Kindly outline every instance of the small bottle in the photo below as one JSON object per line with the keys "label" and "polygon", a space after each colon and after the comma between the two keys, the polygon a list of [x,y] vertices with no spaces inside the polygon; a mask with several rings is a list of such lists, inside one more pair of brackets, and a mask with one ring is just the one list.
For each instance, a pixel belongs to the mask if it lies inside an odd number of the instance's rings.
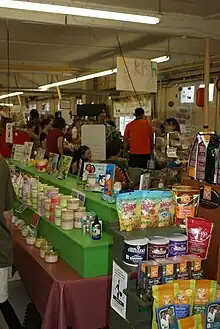
{"label": "small bottle", "polygon": [[102,228],[100,223],[98,219],[98,217],[97,215],[92,225],[92,229],[91,234],[93,240],[100,240],[101,238],[102,232]]}

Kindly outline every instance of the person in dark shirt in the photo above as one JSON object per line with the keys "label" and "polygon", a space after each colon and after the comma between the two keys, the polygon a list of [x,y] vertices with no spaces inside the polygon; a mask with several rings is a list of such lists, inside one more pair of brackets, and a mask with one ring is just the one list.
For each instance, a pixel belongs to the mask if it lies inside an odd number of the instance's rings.
{"label": "person in dark shirt", "polygon": [[65,130],[66,124],[65,120],[61,117],[57,118],[55,118],[53,126],[53,130],[52,128],[48,133],[47,139],[46,142],[46,157],[50,156],[49,155],[49,153],[54,153],[62,155],[64,154],[63,146],[64,140]]}
{"label": "person in dark shirt", "polygon": [[8,272],[10,267],[13,263],[13,246],[10,231],[11,222],[12,218],[12,213],[11,211],[15,197],[14,189],[13,188],[10,177],[10,171],[8,166],[6,162],[2,156],[0,156],[0,182],[1,180],[0,189],[0,310],[4,317],[9,329],[21,329],[22,327],[8,299]]}
{"label": "person in dark shirt", "polygon": [[53,119],[51,118],[47,118],[43,120],[41,124],[42,126],[42,131],[40,135],[40,145],[42,148],[46,148],[46,141],[48,134],[48,132],[52,129],[53,125]]}

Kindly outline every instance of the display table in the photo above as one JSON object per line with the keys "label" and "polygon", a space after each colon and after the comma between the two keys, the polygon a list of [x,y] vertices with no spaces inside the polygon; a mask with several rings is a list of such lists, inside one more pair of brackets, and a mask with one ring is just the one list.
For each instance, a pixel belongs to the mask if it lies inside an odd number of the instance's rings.
{"label": "display table", "polygon": [[110,204],[106,202],[101,199],[101,193],[87,191],[83,190],[80,186],[77,185],[77,178],[73,175],[69,176],[64,180],[60,180],[53,176],[46,173],[38,173],[34,167],[30,167],[19,162],[13,161],[17,169],[25,172],[33,176],[38,176],[41,181],[45,183],[59,188],[61,193],[66,194],[72,194],[72,189],[76,189],[81,191],[86,194],[86,206],[89,211],[93,211],[104,221],[117,221],[118,217],[115,205],[114,204]]}
{"label": "display table", "polygon": [[70,266],[60,259],[58,263],[54,264],[47,264],[39,256],[39,250],[34,247],[26,245],[25,240],[18,229],[13,226],[12,233],[14,248],[14,263],[23,281],[26,288],[36,307],[43,319],[42,329],[66,329],[68,325],[74,329],[96,329],[105,327],[108,323],[111,283],[111,276],[98,277],[90,279],[84,279],[75,272]]}

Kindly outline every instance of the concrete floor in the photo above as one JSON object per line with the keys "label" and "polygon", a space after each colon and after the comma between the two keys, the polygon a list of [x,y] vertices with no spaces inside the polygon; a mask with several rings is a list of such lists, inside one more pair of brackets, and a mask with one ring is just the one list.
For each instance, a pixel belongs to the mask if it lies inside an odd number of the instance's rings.
{"label": "concrete floor", "polygon": [[[9,282],[9,299],[21,323],[22,325],[23,323],[24,317],[26,309],[27,304],[31,301],[24,287],[24,286],[21,280],[17,281]],[[8,329],[8,327],[4,320],[3,316],[2,315],[0,311],[0,329]]]}

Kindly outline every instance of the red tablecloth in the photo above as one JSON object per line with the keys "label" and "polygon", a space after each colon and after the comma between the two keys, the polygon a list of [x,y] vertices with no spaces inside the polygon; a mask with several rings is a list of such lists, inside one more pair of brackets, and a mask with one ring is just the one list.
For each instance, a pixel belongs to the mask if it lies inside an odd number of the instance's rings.
{"label": "red tablecloth", "polygon": [[110,276],[99,277],[88,279],[81,278],[68,264],[61,260],[55,264],[46,264],[39,256],[39,249],[26,245],[25,240],[18,229],[14,228],[12,231],[14,246],[14,263],[20,275],[29,294],[36,306],[43,319],[42,329],[66,329],[67,325],[75,329],[96,329],[105,327],[108,323],[109,308],[110,300],[111,278]]}

